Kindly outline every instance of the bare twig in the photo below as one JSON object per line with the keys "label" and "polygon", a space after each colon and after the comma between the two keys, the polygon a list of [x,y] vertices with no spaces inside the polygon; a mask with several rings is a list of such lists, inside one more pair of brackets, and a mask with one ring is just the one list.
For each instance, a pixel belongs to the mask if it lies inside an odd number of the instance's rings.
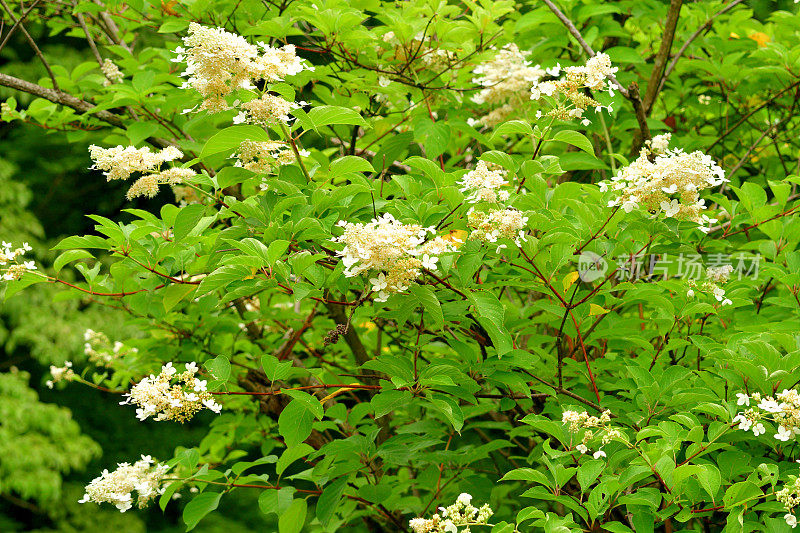
{"label": "bare twig", "polygon": [[647,117],[641,100],[639,96],[639,88],[637,82],[631,82],[631,83],[628,89],[630,95],[629,98],[631,100],[637,120],[642,138],[634,143],[634,148],[633,152],[637,153],[644,142],[652,138],[647,121]]}
{"label": "bare twig", "polygon": [[659,49],[656,55],[652,72],[647,87],[643,103],[644,112],[648,117],[652,109],[653,105],[658,94],[667,61],[669,57],[673,42],[683,0],[671,0],[668,10],[664,32]]}
{"label": "bare twig", "polygon": [[[542,0],[547,6],[556,16],[568,30],[570,33],[578,42],[587,54],[592,57],[597,54],[585,40],[572,22],[551,0]],[[628,91],[612,74],[610,78],[614,83],[621,94],[622,93],[626,98],[630,98]]]}
{"label": "bare twig", "polygon": [[88,43],[92,52],[99,64],[102,69],[103,63],[103,59],[96,45],[86,24],[82,13],[76,13],[76,17],[86,37]]}
{"label": "bare twig", "polygon": [[[650,133],[646,121],[646,117],[639,93],[638,84],[634,92],[630,89],[635,85],[635,81],[627,90],[614,76],[610,74],[609,78],[614,84],[619,92],[629,100],[633,105],[634,109],[640,129],[642,140],[641,142],[650,139]],[[595,56],[596,54],[589,44],[585,41],[580,32],[566,15],[556,6],[552,0],[542,0],[568,30],[572,36],[576,39],[585,52],[591,57]]]}
{"label": "bare twig", "polygon": [[[131,47],[122,39],[117,25],[107,11],[104,10],[99,12],[99,14],[103,21],[107,30],[107,33],[110,40],[119,45],[128,52],[131,53],[132,51]],[[105,6],[101,0],[95,0],[95,3],[105,8]]]}
{"label": "bare twig", "polygon": [[14,23],[9,29],[6,35],[0,44],[0,52],[3,49],[21,23],[26,19],[28,15],[38,4],[41,0],[35,0],[28,8]]}
{"label": "bare twig", "polygon": [[52,82],[53,86],[57,91],[59,88],[55,75],[46,59],[41,51],[35,41],[25,28],[21,20],[16,18],[11,10],[4,0],[0,0],[0,4],[8,14],[11,19],[23,34],[26,38],[34,52],[43,64]]}
{"label": "bare twig", "polygon": [[665,83],[690,44],[700,36],[705,31],[709,29],[717,17],[725,13],[745,0],[733,0],[721,9],[708,18],[705,23],[700,26],[684,43],[678,51],[673,57],[666,69],[658,87],[658,93],[662,90]]}
{"label": "bare twig", "polygon": [[[52,102],[69,107],[81,113],[90,113],[96,106],[89,102],[80,99],[66,92],[41,86],[0,72],[0,86],[4,86],[43,98]],[[105,110],[92,113],[99,119],[115,127],[121,128],[125,128],[124,123],[120,116]],[[173,144],[163,138],[149,137],[145,140],[154,146],[164,148]]]}

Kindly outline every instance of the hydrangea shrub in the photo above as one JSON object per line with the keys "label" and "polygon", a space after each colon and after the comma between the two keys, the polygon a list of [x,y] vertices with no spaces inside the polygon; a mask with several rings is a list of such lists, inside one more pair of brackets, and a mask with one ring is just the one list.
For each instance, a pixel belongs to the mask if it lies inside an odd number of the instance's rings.
{"label": "hydrangea shrub", "polygon": [[37,97],[24,107],[13,97],[2,105],[4,121],[35,124],[66,133],[100,180],[127,182],[130,205],[117,221],[91,214],[96,231],[63,239],[53,265],[35,261],[36,251],[7,234],[0,250],[0,269],[6,299],[37,283],[59,284],[67,297],[95,303],[125,317],[137,335],[114,340],[97,324],[85,332],[85,363],[51,367],[50,387],[93,387],[115,396],[143,423],[207,425],[209,433],[199,446],[154,459],[148,450],[89,482],[83,502],[117,507],[178,506],[189,530],[239,491],[259,491],[259,513],[281,533],[339,531],[403,531],[416,533],[612,531],[784,531],[795,527],[800,488],[796,440],[800,430],[800,272],[796,120],[798,15],[785,10],[760,23],[742,2],[478,2],[297,0],[293,2],[130,1],[43,5],[35,13],[52,33],[85,39],[97,55],[71,70],[49,64],[47,77],[29,82],[0,74],[0,84]]}

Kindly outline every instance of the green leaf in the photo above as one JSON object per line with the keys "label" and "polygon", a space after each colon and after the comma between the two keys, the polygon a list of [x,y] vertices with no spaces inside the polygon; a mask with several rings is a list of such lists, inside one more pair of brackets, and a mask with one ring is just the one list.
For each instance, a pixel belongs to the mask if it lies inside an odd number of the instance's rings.
{"label": "green leaf", "polygon": [[388,390],[375,395],[370,402],[374,410],[377,419],[395,410],[400,407],[408,404],[412,398],[410,391]]}
{"label": "green leaf", "polygon": [[133,122],[127,126],[125,133],[130,141],[131,145],[139,145],[146,139],[154,135],[158,130],[158,125],[151,122]]}
{"label": "green leaf", "polygon": [[736,507],[745,503],[749,503],[750,508],[755,500],[763,496],[761,489],[754,483],[750,481],[743,481],[731,485],[726,491],[723,498],[723,502],[726,510],[731,510]]}
{"label": "green leaf", "polygon": [[521,120],[511,120],[496,127],[490,139],[493,141],[498,137],[503,136],[507,136],[512,134],[529,135],[533,135],[534,132],[531,126],[527,121]]}
{"label": "green leaf", "polygon": [[581,487],[581,492],[586,492],[588,489],[601,473],[605,466],[605,462],[600,460],[592,460],[584,463],[578,468],[576,477]]}
{"label": "green leaf", "polygon": [[593,146],[590,140],[582,134],[573,130],[562,130],[555,134],[552,140],[564,142],[575,146],[593,156],[595,155]]}
{"label": "green leaf", "polygon": [[304,128],[318,130],[324,126],[337,124],[367,126],[367,124],[361,115],[353,109],[343,107],[323,105],[314,108],[307,114],[300,109],[293,110],[293,113]]}
{"label": "green leaf", "polygon": [[236,281],[241,281],[247,278],[253,277],[253,271],[251,267],[244,265],[230,265],[220,267],[204,278],[198,287],[197,295],[202,296],[212,291],[228,285]]}
{"label": "green leaf", "polygon": [[182,18],[173,18],[168,20],[161,25],[158,30],[159,33],[176,33],[185,31],[188,27],[189,21]]}
{"label": "green leaf", "polygon": [[307,512],[307,503],[305,499],[294,499],[289,507],[280,518],[278,526],[279,533],[300,533],[304,528]]}
{"label": "green leaf", "polygon": [[268,379],[272,382],[286,378],[291,374],[292,365],[291,362],[285,361],[280,361],[274,356],[270,354],[266,354],[262,356],[261,361],[262,367]]}
{"label": "green leaf", "polygon": [[183,511],[183,520],[187,527],[186,531],[192,530],[200,521],[204,516],[217,509],[222,493],[204,492],[195,496],[186,506]]}
{"label": "green leaf", "polygon": [[220,355],[205,364],[215,379],[223,382],[229,380],[231,373],[231,364],[227,357]]}
{"label": "green leaf", "polygon": [[438,330],[442,328],[444,324],[443,313],[440,303],[434,292],[430,287],[417,284],[413,284],[410,288],[410,291],[416,298],[425,311],[425,318],[432,320],[434,330]]}
{"label": "green leaf", "polygon": [[301,443],[295,446],[288,447],[281,456],[277,462],[276,467],[276,472],[280,475],[282,475],[286,468],[296,461],[298,459],[305,456],[314,451],[314,448],[305,443]]}
{"label": "green leaf", "polygon": [[721,475],[718,468],[711,464],[702,464],[700,473],[698,472],[697,477],[703,487],[709,494],[713,500],[717,492],[721,486]]}
{"label": "green leaf", "polygon": [[[135,90],[140,93],[145,93],[151,88],[155,79],[155,71],[151,69],[137,71],[132,78],[132,85]],[[133,126],[137,124],[143,124],[141,123],[134,123],[127,127],[128,131]]]}
{"label": "green leaf", "polygon": [[93,235],[87,235],[83,236],[72,236],[62,239],[57,245],[52,248],[53,250],[79,248],[109,249],[110,247],[109,241],[101,237]]}
{"label": "green leaf", "polygon": [[200,204],[189,204],[179,210],[174,223],[174,240],[178,242],[184,239],[196,227],[203,215],[204,211],[204,206]]}
{"label": "green leaf", "polygon": [[292,447],[304,441],[310,435],[312,428],[313,414],[301,401],[294,399],[282,410],[278,420],[278,427],[280,435],[284,438],[287,447]]}
{"label": "green leaf", "polygon": [[329,170],[330,179],[344,175],[365,172],[370,173],[374,172],[372,165],[366,160],[357,156],[348,155],[331,162]]}
{"label": "green leaf", "polygon": [[247,140],[264,142],[270,140],[269,136],[263,128],[253,125],[234,125],[222,130],[210,138],[205,144],[200,154],[201,159],[202,158],[223,152],[233,152],[239,147],[241,143]]}
{"label": "green leaf", "polygon": [[430,401],[446,418],[451,424],[455,430],[459,434],[464,424],[464,416],[461,408],[457,402],[451,397],[439,393],[431,395]]}
{"label": "green leaf", "polygon": [[291,390],[285,389],[281,391],[287,395],[298,401],[307,409],[312,413],[312,415],[318,419],[322,419],[324,415],[324,409],[318,398],[306,392],[298,390]]}
{"label": "green leaf", "polygon": [[347,482],[348,476],[345,475],[325,486],[322,493],[317,502],[316,511],[317,518],[323,526],[327,526],[334,512],[338,506],[344,492]]}
{"label": "green leaf", "polygon": [[174,284],[170,284],[161,291],[162,302],[164,306],[164,310],[168,312],[172,309],[181,301],[196,290],[197,286],[192,284],[182,284],[176,283]]}
{"label": "green leaf", "polygon": [[430,118],[424,117],[415,122],[414,128],[415,140],[422,143],[425,150],[425,155],[431,159],[435,159],[445,152],[449,143],[451,131],[449,126],[443,122],[434,122]]}
{"label": "green leaf", "polygon": [[278,490],[264,490],[259,496],[258,502],[261,512],[265,514],[275,514],[279,516],[283,514],[288,509],[292,502],[295,491],[294,487],[283,487]]}
{"label": "green leaf", "polygon": [[59,255],[54,262],[53,268],[57,274],[67,263],[80,259],[95,257],[89,252],[82,249],[72,249],[74,250],[69,250]]}
{"label": "green leaf", "polygon": [[480,324],[485,328],[491,339],[499,357],[501,357],[513,349],[513,344],[510,335],[505,326],[505,309],[502,303],[491,293],[484,291],[470,293],[467,295],[470,301],[474,306],[476,310]]}
{"label": "green leaf", "polygon": [[269,244],[267,251],[267,259],[270,264],[274,264],[285,252],[289,246],[289,241],[283,240],[275,240]]}

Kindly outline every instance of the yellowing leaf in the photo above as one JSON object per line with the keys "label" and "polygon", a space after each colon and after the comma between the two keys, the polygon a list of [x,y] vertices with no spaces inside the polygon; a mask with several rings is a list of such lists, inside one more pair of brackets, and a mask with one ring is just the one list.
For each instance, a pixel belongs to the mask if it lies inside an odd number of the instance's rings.
{"label": "yellowing leaf", "polygon": [[448,234],[443,236],[442,239],[451,242],[455,248],[459,248],[463,245],[467,238],[468,234],[466,230],[451,230]]}
{"label": "yellowing leaf", "polygon": [[579,271],[575,271],[570,273],[569,273],[564,277],[563,282],[563,287],[565,291],[571,287],[579,277]]}
{"label": "yellowing leaf", "polygon": [[610,311],[598,305],[594,304],[590,304],[590,309],[589,316],[594,316],[606,314],[610,312]]}
{"label": "yellowing leaf", "polygon": [[755,32],[747,36],[748,38],[753,40],[757,43],[759,47],[765,47],[772,39],[766,34],[762,32]]}

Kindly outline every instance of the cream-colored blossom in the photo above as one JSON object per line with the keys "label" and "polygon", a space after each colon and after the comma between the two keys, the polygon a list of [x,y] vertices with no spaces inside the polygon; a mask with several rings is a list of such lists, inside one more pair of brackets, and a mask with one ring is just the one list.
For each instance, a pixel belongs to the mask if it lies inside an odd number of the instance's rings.
{"label": "cream-colored blossom", "polygon": [[188,78],[183,87],[191,87],[198,91],[205,99],[199,108],[212,112],[230,109],[225,97],[240,88],[254,88],[254,82],[262,80],[269,82],[280,81],[305,69],[314,70],[297,56],[293,45],[287,45],[280,48],[275,48],[264,43],[251,44],[241,36],[228,32],[221,28],[206,27],[193,22],[189,24],[188,34],[183,40],[184,46],[176,49],[177,56],[174,61],[186,63],[186,71],[182,74]]}
{"label": "cream-colored blossom", "polygon": [[75,378],[75,374],[72,368],[73,365],[71,361],[66,361],[62,367],[58,367],[54,365],[50,365],[50,372],[52,379],[46,382],[47,387],[52,389],[55,383],[62,381],[70,381]]}
{"label": "cream-colored blossom", "polygon": [[84,333],[84,353],[90,362],[96,365],[103,366],[110,366],[119,359],[127,355],[139,351],[135,348],[126,348],[122,342],[118,341],[112,343],[106,334],[87,328]]}
{"label": "cream-colored blossom", "polygon": [[472,203],[481,201],[494,202],[507,200],[509,196],[509,191],[500,189],[509,184],[505,179],[507,172],[498,166],[479,161],[474,169],[465,174],[460,182],[462,192],[468,193],[466,200]]}
{"label": "cream-colored blossom", "polygon": [[481,86],[481,90],[472,97],[473,102],[481,105],[485,104],[496,106],[493,110],[479,119],[474,123],[486,126],[493,126],[504,121],[523,106],[530,96],[530,92],[546,74],[538,65],[534,66],[526,59],[530,52],[520,50],[516,44],[510,43],[497,52],[493,58],[478,65],[473,71],[474,77],[473,82]]}
{"label": "cream-colored blossom", "polygon": [[184,422],[190,419],[198,412],[206,408],[216,413],[220,412],[222,406],[215,402],[212,394],[206,390],[207,381],[196,378],[198,367],[194,362],[185,364],[186,371],[180,373],[169,362],[162,367],[161,373],[157,376],[151,374],[132,387],[130,393],[126,394],[127,398],[121,405],[128,404],[137,405],[137,419],[142,420],[152,417],[157,421],[168,420]]}
{"label": "cream-colored blossom", "polygon": [[124,77],[123,73],[119,70],[118,66],[110,59],[106,58],[103,62],[101,69],[105,77],[104,86],[121,83],[123,81]]}
{"label": "cream-colored blossom", "polygon": [[[254,141],[246,140],[241,143],[237,151],[233,156],[239,159],[234,166],[239,166],[251,171],[264,174],[276,172],[277,168],[280,166],[296,162],[296,157],[292,149],[289,148],[285,142],[273,141]],[[306,157],[310,156],[310,152],[303,150],[299,150],[301,157]]]}
{"label": "cream-colored blossom", "polygon": [[388,213],[366,224],[342,222],[338,224],[344,228],[344,234],[332,240],[344,244],[344,248],[336,253],[342,258],[345,268],[344,272],[347,277],[352,277],[364,272],[373,272],[376,276],[370,280],[374,292],[378,293],[377,301],[384,301],[390,294],[407,290],[412,282],[421,276],[423,269],[433,270],[440,254],[455,250],[455,246],[450,242],[438,237],[426,242],[426,236],[435,232],[434,228],[424,228],[420,225],[403,224]]}
{"label": "cream-colored blossom", "polygon": [[259,98],[251,100],[240,105],[241,112],[233,119],[234,124],[246,123],[255,124],[263,126],[267,126],[282,123],[287,123],[291,120],[289,114],[292,110],[308,104],[304,102],[297,103],[288,101],[279,96],[266,93]]}
{"label": "cream-colored blossom", "polygon": [[144,508],[153,500],[164,492],[165,488],[162,484],[163,479],[170,468],[166,465],[157,463],[149,456],[143,455],[141,459],[132,465],[128,463],[119,463],[116,471],[103,470],[100,476],[91,481],[85,488],[85,496],[78,502],[83,503],[91,502],[98,503],[111,503],[123,513],[134,506],[134,492],[136,492],[135,504],[140,508]]}
{"label": "cream-colored blossom", "polygon": [[429,519],[417,518],[410,520],[409,525],[413,533],[469,533],[471,525],[486,525],[493,514],[493,510],[486,503],[478,509],[471,504],[472,496],[466,493],[461,493],[453,504],[447,507],[439,507],[438,512]]}
{"label": "cream-colored blossom", "polygon": [[142,196],[150,198],[155,197],[159,190],[159,186],[165,184],[173,186],[182,184],[187,180],[196,175],[196,172],[188,168],[173,167],[157,173],[143,176],[133,183],[126,194],[126,197],[130,200]]}
{"label": "cream-colored blossom", "polygon": [[[669,136],[657,136],[649,145],[643,148],[638,158],[629,165],[621,169],[610,181],[601,184],[601,191],[610,189],[616,193],[616,197],[609,202],[609,206],[621,206],[627,213],[640,207],[656,215],[663,212],[666,217],[693,221],[702,224],[712,221],[702,212],[706,209],[704,200],[698,196],[702,190],[718,186],[728,181],[724,176],[724,171],[711,157],[698,151],[687,153],[679,149],[668,149]],[[700,226],[700,230],[707,230],[704,226]]]}
{"label": "cream-colored blossom", "polygon": [[7,281],[15,281],[21,279],[26,272],[37,270],[34,261],[26,261],[23,257],[27,252],[33,250],[28,243],[24,242],[21,247],[13,248],[11,244],[2,240],[0,247],[0,279]]}
{"label": "cream-colored blossom", "polygon": [[108,181],[120,179],[129,179],[134,172],[152,172],[158,169],[163,163],[175,160],[184,156],[176,147],[170,146],[153,153],[148,147],[138,149],[132,146],[124,147],[120,145],[110,148],[103,148],[92,144],[89,148],[90,156],[94,162],[92,169],[98,169],[104,171]]}
{"label": "cream-colored blossom", "polygon": [[528,219],[522,212],[515,209],[509,208],[485,211],[480,211],[471,209],[468,213],[468,225],[473,230],[469,235],[488,243],[494,243],[503,238],[514,240],[517,245],[526,240],[524,232]]}

